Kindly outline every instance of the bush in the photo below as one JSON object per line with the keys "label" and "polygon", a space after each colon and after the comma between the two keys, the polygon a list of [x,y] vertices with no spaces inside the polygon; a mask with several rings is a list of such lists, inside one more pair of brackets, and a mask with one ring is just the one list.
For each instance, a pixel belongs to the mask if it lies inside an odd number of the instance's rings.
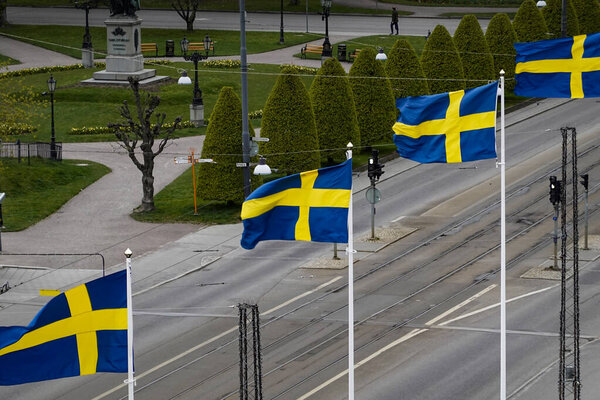
{"label": "bush", "polygon": [[452,38],[446,28],[441,25],[437,25],[425,44],[421,59],[421,63],[425,75],[428,80],[428,85],[431,93],[434,94],[460,90],[465,88],[464,77],[464,72],[459,54]]}
{"label": "bush", "polygon": [[323,64],[312,83],[309,93],[312,101],[318,135],[319,146],[320,150],[331,149],[343,149],[329,152],[325,154],[335,159],[344,160],[346,146],[350,141],[356,147],[360,147],[360,135],[352,92],[345,71],[337,59],[329,58]]}
{"label": "bush", "polygon": [[[542,14],[546,23],[550,36],[547,38],[561,38],[561,29],[562,25],[561,21],[562,9],[562,0],[548,0],[546,5],[542,10]],[[566,31],[567,36],[575,36],[579,34],[579,27],[576,14],[571,1],[567,0],[567,33]]]}
{"label": "bush", "polygon": [[381,62],[375,59],[376,51],[371,48],[364,48],[353,64],[349,72],[350,84],[355,104],[361,141],[363,145],[369,145],[381,142],[389,142],[392,137],[392,127],[396,119],[396,111],[395,102],[389,80],[386,77],[385,71]]}
{"label": "bush", "polygon": [[270,139],[264,146],[268,157],[268,162],[271,167],[278,168],[282,173],[291,174],[319,168],[320,160],[314,114],[308,93],[299,76],[295,74],[293,69],[285,67],[276,82],[267,100],[264,108],[260,135]]}
{"label": "bush", "polygon": [[429,90],[421,64],[413,48],[407,40],[403,39],[398,39],[391,50],[390,50],[386,64],[386,71],[389,78],[394,98],[425,95],[429,94]]}
{"label": "bush", "polygon": [[505,71],[505,84],[507,89],[513,90],[515,86],[515,61],[516,51],[513,44],[517,41],[516,35],[509,18],[507,14],[501,13],[497,13],[489,22],[485,37],[487,43],[493,58],[494,64],[494,76],[498,78],[500,69]]}
{"label": "bush", "polygon": [[466,81],[465,88],[471,88],[483,85],[494,79],[494,61],[477,18],[473,15],[465,15],[462,19],[454,35],[454,41],[460,56]]}
{"label": "bush", "polygon": [[516,14],[513,21],[513,27],[517,35],[518,42],[530,42],[548,39],[548,29],[544,18],[533,0],[524,0]]}
{"label": "bush", "polygon": [[[242,142],[241,138],[242,126],[242,115],[241,102],[239,98],[231,87],[223,87],[211,114],[202,150],[202,158],[212,158],[216,163],[201,163],[197,169],[197,194],[201,199],[234,202],[242,202],[244,197],[242,168],[236,167],[236,163],[242,161]],[[250,125],[250,136],[254,136],[253,131]],[[257,187],[260,182],[253,182],[253,186]]]}
{"label": "bush", "polygon": [[573,0],[573,7],[577,16],[579,27],[579,34],[588,34],[600,32],[600,5],[598,0]]}

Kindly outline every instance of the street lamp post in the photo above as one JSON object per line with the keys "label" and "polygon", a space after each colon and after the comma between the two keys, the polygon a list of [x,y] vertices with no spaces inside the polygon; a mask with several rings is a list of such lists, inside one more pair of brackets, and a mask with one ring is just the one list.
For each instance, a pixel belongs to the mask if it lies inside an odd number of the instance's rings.
{"label": "street lamp post", "polygon": [[[184,59],[188,61],[192,61],[194,65],[195,74],[193,98],[192,103],[190,106],[190,119],[197,127],[204,124],[204,112],[202,92],[198,84],[198,62],[204,59],[207,59],[211,41],[210,37],[206,35],[204,43],[206,55],[202,55],[195,50],[191,55],[187,54],[189,46],[189,42],[185,36],[181,41],[180,44]],[[180,79],[179,84],[188,84],[189,81]]]}
{"label": "street lamp post", "polygon": [[323,9],[322,16],[322,20],[325,20],[325,39],[323,43],[322,57],[324,58],[332,56],[332,48],[331,44],[329,40],[328,31],[328,19],[331,7],[332,0],[321,0],[321,4]]}
{"label": "street lamp post", "polygon": [[281,0],[280,5],[280,44],[284,44],[284,32],[283,13],[283,0]]}
{"label": "street lamp post", "polygon": [[51,75],[47,82],[48,90],[50,94],[51,106],[51,136],[50,149],[51,159],[56,160],[57,158],[56,146],[55,135],[54,112],[54,92],[56,88],[56,80]]}
{"label": "street lamp post", "polygon": [[97,0],[88,0],[82,2],[76,1],[75,6],[76,8],[85,10],[85,20],[86,20],[82,46],[82,63],[85,68],[89,68],[93,67],[93,49],[89,27],[89,9],[97,7]]}

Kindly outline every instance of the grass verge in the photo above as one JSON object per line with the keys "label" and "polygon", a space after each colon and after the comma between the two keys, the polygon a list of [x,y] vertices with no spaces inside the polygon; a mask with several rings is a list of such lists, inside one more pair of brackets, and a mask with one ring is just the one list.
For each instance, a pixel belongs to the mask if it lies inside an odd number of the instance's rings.
{"label": "grass verge", "polygon": [[53,213],[82,190],[110,171],[106,166],[88,161],[65,160],[61,162],[32,158],[30,166],[25,159],[18,163],[16,159],[6,159],[2,159],[0,182],[0,192],[6,192],[6,197],[2,206],[5,231],[17,231],[22,230],[40,221]]}

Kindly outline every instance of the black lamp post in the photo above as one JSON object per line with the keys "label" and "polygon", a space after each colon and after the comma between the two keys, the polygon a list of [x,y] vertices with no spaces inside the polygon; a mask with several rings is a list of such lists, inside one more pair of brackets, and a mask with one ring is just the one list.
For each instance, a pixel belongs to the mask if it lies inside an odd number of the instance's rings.
{"label": "black lamp post", "polygon": [[281,0],[280,5],[280,44],[284,44],[284,32],[283,13],[283,0]]}
{"label": "black lamp post", "polygon": [[192,61],[194,64],[195,73],[194,88],[194,95],[192,103],[194,105],[203,105],[202,92],[198,85],[198,62],[204,59],[208,59],[208,51],[210,47],[211,38],[207,35],[205,36],[204,43],[206,54],[205,56],[199,53],[195,50],[190,56],[187,53],[189,46],[189,42],[185,37],[180,41],[181,49],[183,54],[183,58],[188,61]]}
{"label": "black lamp post", "polygon": [[85,31],[83,38],[82,48],[87,49],[91,49],[92,47],[91,36],[89,28],[89,9],[97,7],[97,0],[89,0],[81,2],[78,1],[75,2],[75,7],[79,9],[85,9],[85,16],[86,20]]}
{"label": "black lamp post", "polygon": [[332,0],[321,0],[321,4],[323,9],[322,16],[322,20],[325,20],[325,39],[323,43],[322,57],[332,57],[332,47],[328,35],[328,19],[330,12]]}
{"label": "black lamp post", "polygon": [[47,82],[48,90],[50,94],[51,102],[51,141],[50,145],[51,159],[56,160],[57,158],[56,145],[55,136],[54,113],[54,99],[53,95],[56,88],[56,81],[51,74]]}

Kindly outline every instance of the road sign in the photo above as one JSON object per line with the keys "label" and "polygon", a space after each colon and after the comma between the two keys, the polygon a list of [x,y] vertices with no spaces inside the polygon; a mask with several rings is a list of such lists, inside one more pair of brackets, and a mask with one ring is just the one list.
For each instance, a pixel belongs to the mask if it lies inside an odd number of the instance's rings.
{"label": "road sign", "polygon": [[183,156],[179,157],[175,157],[175,159],[174,159],[176,164],[184,164],[191,163],[191,156]]}
{"label": "road sign", "polygon": [[269,138],[257,137],[250,137],[251,141],[260,142],[268,142],[269,140]]}
{"label": "road sign", "polygon": [[372,187],[366,190],[366,197],[369,202],[369,203],[374,204],[380,201],[381,199],[381,192],[376,188],[372,188]]}

